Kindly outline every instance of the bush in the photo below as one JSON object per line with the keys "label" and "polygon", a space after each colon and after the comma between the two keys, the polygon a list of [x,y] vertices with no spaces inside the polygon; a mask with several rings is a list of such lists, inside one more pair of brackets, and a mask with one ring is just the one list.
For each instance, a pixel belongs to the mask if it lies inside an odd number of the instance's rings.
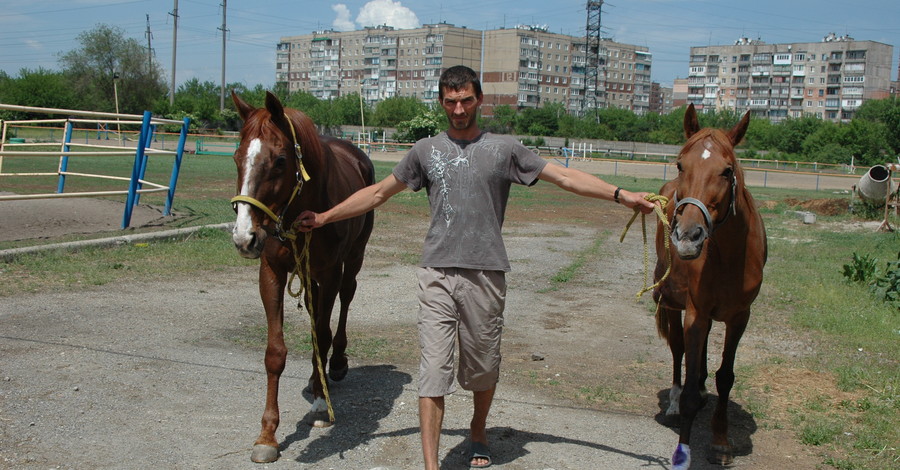
{"label": "bush", "polygon": [[843,275],[849,281],[868,285],[870,291],[878,298],[900,310],[900,253],[895,261],[888,262],[884,270],[879,270],[877,265],[878,259],[867,255],[860,256],[854,251],[852,263],[843,265]]}

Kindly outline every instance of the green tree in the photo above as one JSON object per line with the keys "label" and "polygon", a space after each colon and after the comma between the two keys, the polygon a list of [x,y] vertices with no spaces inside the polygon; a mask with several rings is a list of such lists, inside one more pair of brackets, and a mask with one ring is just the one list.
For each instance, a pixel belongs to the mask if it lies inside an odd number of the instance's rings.
{"label": "green tree", "polygon": [[515,109],[508,105],[500,105],[493,108],[493,118],[483,119],[479,125],[483,128],[491,132],[502,134],[509,134],[513,132],[517,113]]}
{"label": "green tree", "polygon": [[375,107],[370,123],[367,119],[367,125],[382,127],[396,127],[398,123],[410,120],[426,111],[428,107],[418,99],[413,97],[398,97],[400,96],[386,99],[378,103]]}
{"label": "green tree", "polygon": [[860,119],[855,119],[847,124],[840,124],[824,121],[818,130],[809,136],[802,145],[804,156],[812,161],[828,163],[849,164],[853,161],[856,166],[870,166],[883,163],[889,159],[885,152],[887,146],[887,129],[884,124]]}
{"label": "green tree", "polygon": [[433,136],[445,129],[447,125],[444,111],[439,105],[435,105],[408,121],[398,123],[397,128],[397,133],[394,137],[397,141],[404,142],[413,142],[426,137]]}
{"label": "green tree", "polygon": [[888,152],[895,157],[900,155],[900,98],[894,97],[880,100],[871,100],[867,101],[861,105],[854,118],[874,122],[881,122],[886,128],[887,133],[886,137],[889,148]]}
{"label": "green tree", "polygon": [[790,118],[783,121],[776,125],[771,127],[772,134],[770,140],[771,149],[792,154],[802,154],[802,143],[821,126],[823,120],[810,116],[799,118]]}
{"label": "green tree", "polygon": [[123,28],[100,24],[93,29],[79,34],[76,39],[80,47],[60,55],[60,63],[64,72],[69,78],[77,95],[81,97],[84,109],[103,111],[115,111],[117,100],[119,112],[139,114],[148,109],[162,96],[166,94],[166,87],[161,68],[153,58],[148,62],[146,49],[135,38],[126,38]]}
{"label": "green tree", "polygon": [[21,69],[17,78],[11,78],[4,74],[0,78],[0,102],[24,106],[51,108],[77,109],[79,105],[79,100],[64,74],[40,68],[36,70]]}

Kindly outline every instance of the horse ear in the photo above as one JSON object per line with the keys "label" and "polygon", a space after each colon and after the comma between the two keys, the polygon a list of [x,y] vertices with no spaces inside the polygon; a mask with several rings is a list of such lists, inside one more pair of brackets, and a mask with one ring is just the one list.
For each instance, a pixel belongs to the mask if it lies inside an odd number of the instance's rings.
{"label": "horse ear", "polygon": [[740,121],[731,130],[728,135],[731,141],[733,146],[737,146],[741,142],[749,126],[750,116],[750,111],[747,111]]}
{"label": "horse ear", "polygon": [[688,107],[685,113],[683,126],[684,128],[685,138],[688,139],[700,130],[699,121],[693,103],[691,103]]}
{"label": "horse ear", "polygon": [[284,115],[284,108],[282,104],[279,100],[274,94],[269,91],[266,91],[265,105],[274,120],[281,120]]}
{"label": "horse ear", "polygon": [[246,121],[249,116],[255,109],[255,108],[244,101],[240,98],[234,90],[232,90],[232,99],[234,103],[238,113],[242,119],[242,120]]}

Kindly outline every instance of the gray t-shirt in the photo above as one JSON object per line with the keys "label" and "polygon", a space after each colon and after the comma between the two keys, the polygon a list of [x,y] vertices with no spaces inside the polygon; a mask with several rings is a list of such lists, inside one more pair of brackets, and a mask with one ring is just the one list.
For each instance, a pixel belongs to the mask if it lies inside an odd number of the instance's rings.
{"label": "gray t-shirt", "polygon": [[441,268],[452,267],[474,269],[509,271],[510,266],[502,238],[501,231],[511,184],[534,185],[547,162],[513,139],[485,132],[473,141],[455,141],[444,132],[436,136],[418,141],[393,171],[393,175],[414,191],[426,188],[430,204],[431,222],[424,244],[421,266]]}

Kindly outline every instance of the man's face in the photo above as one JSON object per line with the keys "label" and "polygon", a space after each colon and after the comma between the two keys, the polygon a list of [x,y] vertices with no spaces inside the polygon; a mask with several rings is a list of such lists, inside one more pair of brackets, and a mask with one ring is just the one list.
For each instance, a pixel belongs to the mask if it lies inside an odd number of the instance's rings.
{"label": "man's face", "polygon": [[445,88],[443,98],[441,102],[452,128],[456,130],[465,130],[470,128],[476,124],[476,120],[477,110],[481,103],[481,97],[476,96],[473,85],[469,83],[463,89],[456,90]]}

